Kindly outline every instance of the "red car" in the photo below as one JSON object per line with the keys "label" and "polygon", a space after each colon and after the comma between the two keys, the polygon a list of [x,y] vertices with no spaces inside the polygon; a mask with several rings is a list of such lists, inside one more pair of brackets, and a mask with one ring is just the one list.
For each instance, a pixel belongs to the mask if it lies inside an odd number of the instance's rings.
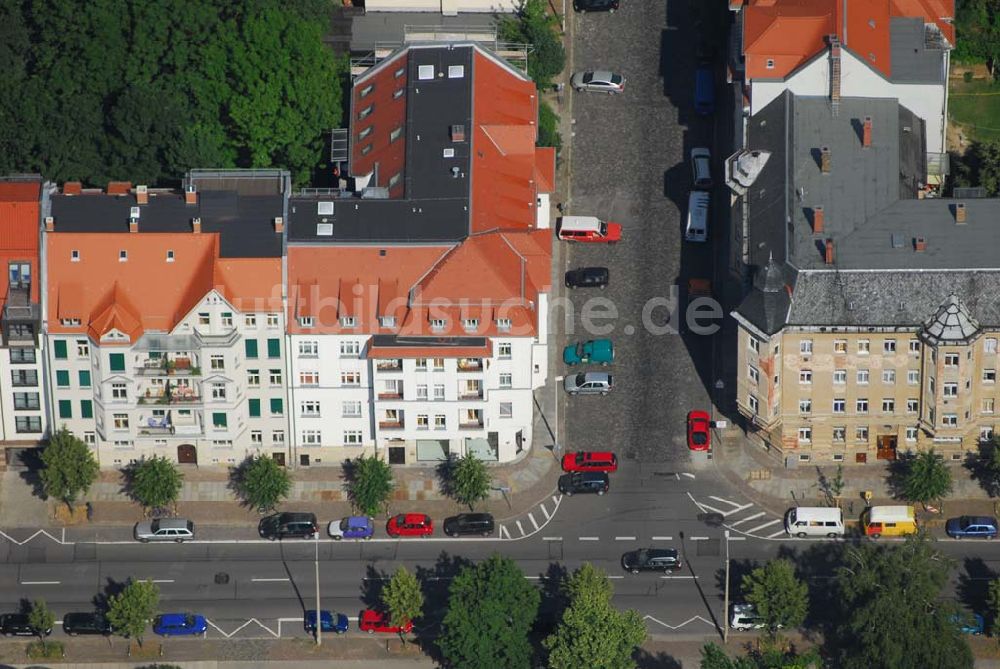
{"label": "red car", "polygon": [[387,525],[387,533],[391,536],[430,536],[433,532],[433,521],[427,514],[400,514],[391,518]]}
{"label": "red car", "polygon": [[710,417],[708,413],[700,410],[690,411],[687,417],[687,438],[689,449],[693,451],[706,451],[710,449]]}
{"label": "red car", "polygon": [[413,624],[411,620],[402,626],[395,626],[391,624],[388,615],[376,610],[369,609],[363,611],[359,618],[359,629],[370,634],[377,632],[382,633],[410,633],[413,628]]}
{"label": "red car", "polygon": [[562,466],[563,470],[567,472],[615,472],[618,466],[617,457],[613,452],[573,452],[563,455]]}

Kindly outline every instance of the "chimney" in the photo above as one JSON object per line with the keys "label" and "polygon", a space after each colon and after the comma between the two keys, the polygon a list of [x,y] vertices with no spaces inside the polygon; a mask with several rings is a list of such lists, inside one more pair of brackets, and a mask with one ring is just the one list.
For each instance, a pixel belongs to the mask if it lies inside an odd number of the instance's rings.
{"label": "chimney", "polygon": [[822,234],[824,231],[824,210],[823,206],[814,206],[812,210],[813,218],[813,234]]}
{"label": "chimney", "polygon": [[139,230],[139,222],[138,218],[132,217],[129,220],[129,233],[137,233]]}
{"label": "chimney", "polygon": [[955,220],[956,224],[965,224],[967,215],[966,214],[966,207],[965,203],[956,203],[954,206],[954,210]]}
{"label": "chimney", "polygon": [[823,146],[821,149],[821,169],[822,173],[827,174],[830,172],[830,164],[831,160],[830,149],[828,146]]}
{"label": "chimney", "polygon": [[148,204],[148,187],[145,185],[137,185],[135,190],[136,196],[137,204],[141,205]]}
{"label": "chimney", "polygon": [[67,196],[71,196],[80,195],[82,191],[82,183],[79,181],[74,181],[70,182],[65,182],[63,189],[63,194]]}
{"label": "chimney", "polygon": [[44,221],[45,223],[45,232],[54,232],[54,217],[50,216],[46,216]]}
{"label": "chimney", "polygon": [[865,116],[863,123],[863,148],[870,148],[872,139],[872,116]]}
{"label": "chimney", "polygon": [[824,251],[825,249],[825,264],[830,265],[834,264],[834,244],[833,239],[827,238],[825,241]]}
{"label": "chimney", "polygon": [[925,238],[921,237],[915,237],[914,240],[914,250],[917,252],[922,252],[926,251],[927,244]]}
{"label": "chimney", "polygon": [[284,229],[284,224],[283,217],[274,217],[274,229],[275,233],[282,233]]}
{"label": "chimney", "polygon": [[192,218],[192,232],[195,234],[200,234],[202,231],[202,222],[200,217]]}
{"label": "chimney", "polygon": [[189,205],[198,203],[198,197],[197,192],[194,185],[187,185],[185,192],[185,204],[189,204]]}

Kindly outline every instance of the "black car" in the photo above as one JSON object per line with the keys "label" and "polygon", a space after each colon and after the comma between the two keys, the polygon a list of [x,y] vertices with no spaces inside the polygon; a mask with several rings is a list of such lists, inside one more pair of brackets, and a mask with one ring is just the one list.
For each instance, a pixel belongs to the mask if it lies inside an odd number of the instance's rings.
{"label": "black car", "polygon": [[[27,614],[4,614],[0,616],[0,633],[6,636],[38,636],[38,630],[29,624],[29,618]],[[52,629],[48,628],[42,632],[42,635],[47,636],[51,633]]]}
{"label": "black car", "polygon": [[604,267],[582,267],[567,271],[565,275],[565,286],[572,288],[599,288],[603,289],[609,284],[609,270]]}
{"label": "black car", "polygon": [[474,535],[491,536],[495,529],[494,517],[490,514],[484,513],[465,513],[450,517],[445,519],[443,527],[445,534],[449,536]]}
{"label": "black car", "polygon": [[607,473],[603,472],[576,472],[561,476],[558,481],[558,487],[561,492],[568,496],[578,493],[595,493],[602,496],[609,488],[609,478]]}
{"label": "black car", "polygon": [[304,538],[313,538],[318,532],[317,520],[315,514],[298,512],[282,512],[264,518],[259,522],[258,530],[261,537],[273,540],[291,537]]}
{"label": "black car", "polygon": [[637,575],[641,571],[662,571],[669,573],[681,569],[682,562],[676,549],[647,548],[629,552],[624,554],[621,561],[623,569]]}
{"label": "black car", "polygon": [[573,5],[574,9],[579,12],[594,11],[604,11],[613,12],[619,8],[619,0],[574,0]]}
{"label": "black car", "polygon": [[110,624],[103,615],[97,613],[81,612],[73,612],[65,615],[63,619],[63,631],[67,634],[72,636],[79,635],[101,635],[108,636],[113,632]]}

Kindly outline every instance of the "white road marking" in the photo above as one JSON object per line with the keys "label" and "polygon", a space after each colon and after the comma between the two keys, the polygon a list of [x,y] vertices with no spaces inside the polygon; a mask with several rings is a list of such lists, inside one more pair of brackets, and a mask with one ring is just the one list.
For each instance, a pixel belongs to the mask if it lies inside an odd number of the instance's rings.
{"label": "white road marking", "polygon": [[539,576],[530,576],[526,575],[523,577],[527,580],[539,580],[543,577]]}
{"label": "white road marking", "polygon": [[778,523],[783,521],[780,519],[773,519],[773,520],[746,531],[751,534],[760,530]]}
{"label": "white road marking", "polygon": [[557,508],[559,504],[561,499],[561,495],[557,497],[553,495],[551,498],[553,501],[557,506]]}
{"label": "white road marking", "polygon": [[714,496],[710,496],[710,498],[719,502],[732,505],[734,508],[731,510],[726,512],[725,515],[738,512],[753,506],[753,503],[749,503],[741,505],[735,502]]}
{"label": "white road marking", "polygon": [[684,472],[680,474],[691,479],[695,479],[696,478],[695,474],[691,473]]}
{"label": "white road marking", "polygon": [[675,630],[697,620],[700,620],[714,629],[718,627],[713,623],[699,616],[695,616],[675,626],[670,625],[650,615],[646,615],[642,618],[645,620],[650,620],[664,627]]}
{"label": "white road marking", "polygon": [[540,528],[538,524],[535,520],[532,514],[533,513],[528,512],[528,517],[534,527],[535,531],[538,531]]}
{"label": "white road marking", "polygon": [[251,581],[254,582],[288,582],[291,580],[287,578],[252,578]]}
{"label": "white road marking", "polygon": [[19,583],[22,585],[59,585],[61,581],[23,581]]}
{"label": "white road marking", "polygon": [[617,541],[635,541],[637,537],[633,536],[616,536],[615,539]]}
{"label": "white road marking", "polygon": [[500,532],[499,532],[501,539],[510,539],[510,534],[506,527],[502,524],[500,527]]}
{"label": "white road marking", "polygon": [[660,579],[690,580],[695,580],[699,578],[698,576],[694,575],[683,575],[679,576],[669,575],[659,576]]}
{"label": "white road marking", "polygon": [[698,505],[703,511],[706,510],[717,513],[721,515],[725,516],[727,512],[726,512],[703,503],[699,503]]}
{"label": "white road marking", "polygon": [[587,536],[589,537],[579,537],[578,540],[581,541],[599,541],[599,537]]}
{"label": "white road marking", "polygon": [[155,579],[150,581],[153,583],[156,584],[174,583],[176,581],[173,579]]}
{"label": "white road marking", "polygon": [[541,510],[545,516],[547,521],[550,520],[551,516],[547,510],[547,509],[544,504],[539,504]]}
{"label": "white road marking", "polygon": [[672,540],[672,536],[654,536],[650,538],[654,541],[670,541]]}
{"label": "white road marking", "polygon": [[606,576],[606,578],[611,579],[622,579],[626,578],[622,575],[608,575],[610,576]]}
{"label": "white road marking", "polygon": [[519,519],[515,523],[522,536],[526,535]]}
{"label": "white road marking", "polygon": [[766,538],[775,538],[782,535],[786,535],[786,533],[783,528],[782,530],[777,531],[767,536],[769,537]]}
{"label": "white road marking", "polygon": [[733,522],[730,526],[732,528],[743,523],[747,522],[766,515],[765,512],[760,512],[742,519],[738,521]]}
{"label": "white road marking", "polygon": [[730,541],[745,541],[747,537],[743,536],[731,536],[727,539]]}
{"label": "white road marking", "polygon": [[543,542],[544,541],[562,541],[563,539],[561,536],[557,537],[550,536],[548,537],[542,537]]}
{"label": "white road marking", "polygon": [[[275,638],[280,638],[280,618],[278,632],[265,625],[255,618],[251,618],[230,632],[228,633],[223,630],[210,619],[206,619],[207,623],[209,624],[227,639],[230,638],[244,628],[253,623],[270,633]],[[296,619],[302,623],[303,619]]]}
{"label": "white road marking", "polygon": [[702,541],[707,540],[711,537],[703,536],[699,536],[695,537],[688,538],[692,541]]}

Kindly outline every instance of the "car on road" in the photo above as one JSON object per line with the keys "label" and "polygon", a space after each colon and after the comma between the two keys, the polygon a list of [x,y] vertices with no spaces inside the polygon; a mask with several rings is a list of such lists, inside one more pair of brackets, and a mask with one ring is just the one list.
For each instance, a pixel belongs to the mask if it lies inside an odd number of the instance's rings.
{"label": "car on road", "polygon": [[377,610],[369,609],[361,612],[359,619],[359,629],[370,634],[377,632],[382,633],[410,633],[413,628],[413,622],[408,620],[404,626],[396,626],[391,624],[388,614]]}
{"label": "car on road", "polygon": [[752,604],[741,603],[731,605],[731,610],[730,627],[735,630],[741,630],[762,629],[765,625],[764,619],[758,614]]}
{"label": "car on road", "polygon": [[[0,615],[0,633],[6,636],[39,636],[39,630],[30,624],[28,614],[19,613],[17,614],[6,614]],[[49,636],[52,631],[51,627],[41,631],[43,636]]]}
{"label": "car on road", "polygon": [[610,481],[606,472],[576,472],[564,474],[558,478],[558,488],[561,493],[568,496],[580,493],[593,493],[599,495],[605,494],[609,489]]}
{"label": "car on road", "polygon": [[72,612],[66,614],[63,618],[63,632],[71,636],[82,635],[98,635],[109,636],[113,631],[111,626],[103,614],[91,612]]}
{"label": "car on road", "polygon": [[328,527],[328,532],[329,536],[336,540],[347,539],[371,539],[374,533],[374,525],[372,517],[360,516],[349,516],[337,521],[331,521]]}
{"label": "car on road", "polygon": [[592,394],[606,395],[613,389],[613,379],[612,375],[604,372],[581,372],[576,374],[567,375],[564,380],[564,389],[569,395]]}
{"label": "car on road", "polygon": [[444,533],[449,536],[480,535],[486,537],[491,536],[495,529],[495,522],[493,516],[487,513],[464,513],[444,519],[443,527]]}
{"label": "car on road", "polygon": [[714,105],[715,100],[714,91],[714,76],[712,70],[711,65],[707,64],[698,65],[695,75],[695,109],[696,113],[702,116],[707,116],[713,114],[715,110]]}
{"label": "car on road", "polygon": [[318,534],[319,530],[315,514],[298,512],[280,512],[264,518],[259,522],[258,531],[260,536],[272,540],[288,538],[313,538]]}
{"label": "car on road", "polygon": [[664,548],[645,548],[625,553],[620,560],[624,570],[637,574],[643,571],[662,571],[668,574],[681,569],[683,565],[677,550]]}
{"label": "car on road", "polygon": [[710,429],[711,423],[709,414],[701,410],[693,410],[687,414],[687,440],[688,446],[691,451],[708,451],[711,445],[710,436]]}
{"label": "car on road", "polygon": [[689,193],[689,201],[684,235],[686,241],[702,243],[707,241],[708,233],[710,200],[709,193],[705,191],[694,190]]}
{"label": "car on road", "polygon": [[154,619],[153,632],[162,636],[189,636],[207,633],[207,621],[203,616],[189,613],[170,613],[160,615]]}
{"label": "car on road", "polygon": [[565,285],[569,288],[598,288],[602,289],[606,288],[609,282],[609,270],[605,267],[582,267],[567,271],[565,275]]}
{"label": "car on road", "polygon": [[996,518],[987,516],[962,516],[949,519],[946,523],[945,530],[947,535],[952,538],[980,538],[993,539],[998,535],[998,522]]}
{"label": "car on road", "polygon": [[[332,632],[338,634],[342,634],[347,632],[349,624],[347,615],[339,613],[333,613],[327,610],[320,610],[320,624],[322,632]],[[312,634],[316,632],[316,610],[305,610],[303,619],[305,632]]]}
{"label": "car on road", "polygon": [[557,235],[560,240],[590,243],[602,243],[615,244],[622,239],[622,227],[619,223],[606,221],[593,216],[563,216],[557,220]]}
{"label": "car on road", "polygon": [[616,454],[612,452],[582,451],[566,453],[562,459],[562,467],[565,472],[584,472],[591,471],[612,473],[617,471],[618,465]]}
{"label": "car on road", "polygon": [[950,621],[954,624],[960,633],[978,636],[984,634],[985,628],[985,620],[983,616],[977,613],[967,614],[956,613],[950,617]]}
{"label": "car on road", "polygon": [[576,12],[589,12],[604,11],[612,13],[619,8],[619,0],[573,0],[573,7]]}
{"label": "car on road", "polygon": [[153,542],[171,541],[179,543],[193,539],[195,535],[194,523],[189,520],[178,518],[166,518],[149,521],[138,522],[134,528],[134,537],[139,541],[144,543]]}
{"label": "car on road", "polygon": [[404,536],[430,536],[433,532],[433,521],[427,514],[408,513],[394,516],[387,522],[387,532],[391,537]]}
{"label": "car on road", "polygon": [[710,166],[711,162],[711,158],[710,149],[703,147],[696,147],[691,149],[690,154],[690,160],[694,187],[698,189],[709,189],[712,185],[712,179]]}
{"label": "car on road", "polygon": [[610,94],[618,94],[623,92],[626,81],[622,75],[605,70],[598,70],[587,72],[578,72],[572,75],[570,81],[571,85],[575,90],[583,92],[604,92]]}
{"label": "car on road", "polygon": [[565,364],[570,365],[596,363],[607,365],[614,361],[614,349],[612,341],[608,339],[598,339],[584,342],[578,342],[565,347],[563,354],[563,360]]}

